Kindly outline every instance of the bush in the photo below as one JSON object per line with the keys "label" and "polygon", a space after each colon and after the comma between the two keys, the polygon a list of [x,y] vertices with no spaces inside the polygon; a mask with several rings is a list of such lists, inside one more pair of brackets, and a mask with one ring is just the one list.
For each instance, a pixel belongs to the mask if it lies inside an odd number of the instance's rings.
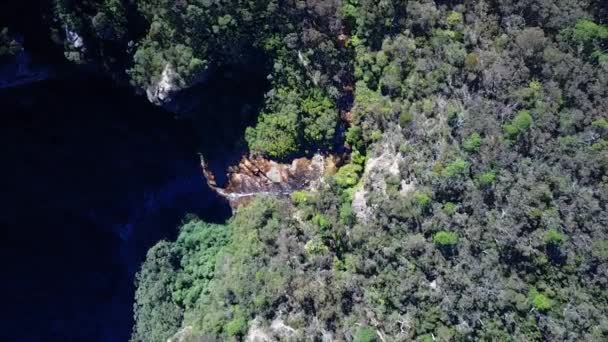
{"label": "bush", "polygon": [[322,241],[318,239],[311,239],[305,244],[304,248],[305,252],[309,255],[320,255],[325,254],[329,252],[329,249]]}
{"label": "bush", "polygon": [[445,177],[451,178],[457,176],[466,174],[468,172],[470,165],[468,162],[462,159],[458,159],[453,162],[443,169],[442,174]]}
{"label": "bush", "polygon": [[357,332],[353,341],[356,342],[373,342],[377,341],[377,336],[375,332],[372,328],[366,327],[361,327]]}
{"label": "bush", "polygon": [[468,152],[470,153],[477,152],[481,146],[482,140],[481,136],[477,133],[476,132],[471,134],[468,138],[464,140],[463,145],[463,149]]}
{"label": "bush", "polygon": [[551,309],[553,303],[548,297],[541,293],[537,290],[533,288],[529,293],[529,297],[532,303],[533,307],[537,309],[538,311],[545,312]]}
{"label": "bush", "polygon": [[599,119],[592,122],[592,126],[599,128],[606,129],[608,129],[608,120],[604,119]]}
{"label": "bush", "polygon": [[319,90],[314,90],[302,103],[301,107],[302,111],[302,122],[304,126],[303,133],[306,144],[327,148],[331,146],[335,133],[335,129],[338,117],[338,112],[330,98],[324,95]]}
{"label": "bush", "polygon": [[574,42],[588,47],[592,46],[597,45],[603,40],[608,39],[608,26],[599,25],[594,22],[590,20],[582,19],[584,20],[579,20],[572,31],[572,38]]}
{"label": "bush", "polygon": [[331,226],[331,224],[325,215],[319,214],[317,214],[312,218],[312,222],[316,225],[322,230],[326,230],[330,228]]}
{"label": "bush", "polygon": [[519,112],[513,119],[511,123],[504,125],[504,131],[508,138],[513,139],[525,131],[529,129],[533,122],[533,119],[529,111],[524,110]]}
{"label": "bush", "polygon": [[431,197],[428,193],[418,191],[413,194],[414,202],[421,208],[425,208],[429,206],[432,202],[432,198]]}
{"label": "bush", "polygon": [[260,153],[265,154],[271,157],[280,159],[285,158],[297,152],[299,147],[297,137],[297,133],[298,119],[296,114],[288,108],[284,108],[285,112],[269,114],[271,113],[265,113],[261,115],[257,125],[254,127],[248,127],[245,134],[245,138],[251,150]]}
{"label": "bush", "polygon": [[338,171],[334,177],[338,185],[344,188],[355,186],[358,183],[360,175],[363,169],[361,165],[355,164],[348,164],[341,167]]}
{"label": "bush", "polygon": [[487,187],[493,185],[496,180],[496,173],[493,171],[488,171],[477,176],[477,180],[480,186]]}
{"label": "bush", "polygon": [[453,11],[451,12],[450,12],[447,18],[447,21],[448,25],[453,26],[462,25],[464,22],[464,18],[462,13],[454,11]]}
{"label": "bush", "polygon": [[399,117],[399,123],[401,127],[405,127],[411,123],[413,121],[413,117],[412,113],[408,111],[405,111],[401,113]]}
{"label": "bush", "polygon": [[292,202],[293,203],[298,206],[299,206],[303,205],[307,203],[309,199],[309,195],[307,191],[302,190],[300,191],[295,191],[291,194],[291,198]]}
{"label": "bush", "polygon": [[563,243],[564,237],[561,233],[556,230],[556,229],[552,228],[545,233],[544,240],[547,245],[553,245],[557,246]]}
{"label": "bush", "polygon": [[232,336],[241,336],[245,334],[247,328],[247,324],[246,320],[242,317],[238,317],[228,322],[224,328],[224,329],[227,335]]}
{"label": "bush", "polygon": [[455,204],[451,202],[446,202],[443,206],[442,210],[443,210],[444,213],[450,216],[454,215],[455,214],[457,209],[456,204]]}
{"label": "bush", "polygon": [[456,233],[447,231],[441,231],[437,233],[436,233],[433,238],[433,242],[438,246],[443,247],[450,247],[456,245],[458,242],[458,237]]}

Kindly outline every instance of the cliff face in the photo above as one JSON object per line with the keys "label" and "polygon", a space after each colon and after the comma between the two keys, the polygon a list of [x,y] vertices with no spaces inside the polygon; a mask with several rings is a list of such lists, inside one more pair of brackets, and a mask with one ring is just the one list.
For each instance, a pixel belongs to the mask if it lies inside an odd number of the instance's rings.
{"label": "cliff face", "polygon": [[0,102],[4,111],[0,134],[4,171],[0,183],[3,190],[0,200],[1,258],[8,261],[0,290],[11,295],[4,303],[0,319],[9,322],[0,334],[0,340],[54,340],[123,341],[128,339],[132,325],[133,277],[150,246],[162,239],[175,237],[175,228],[186,213],[196,213],[210,220],[221,220],[231,213],[227,204],[209,189],[201,173],[193,131],[147,102],[145,98],[131,96],[128,89],[117,88],[103,79],[49,81],[0,91]]}
{"label": "cliff face", "polygon": [[297,190],[315,187],[327,170],[335,168],[338,159],[333,156],[324,156],[319,153],[310,158],[303,157],[295,159],[290,163],[281,163],[258,156],[244,156],[238,164],[229,168],[226,175],[227,181],[223,184],[218,184],[215,176],[202,159],[202,164],[205,176],[211,187],[230,202],[233,207],[243,204],[256,195],[286,196]]}

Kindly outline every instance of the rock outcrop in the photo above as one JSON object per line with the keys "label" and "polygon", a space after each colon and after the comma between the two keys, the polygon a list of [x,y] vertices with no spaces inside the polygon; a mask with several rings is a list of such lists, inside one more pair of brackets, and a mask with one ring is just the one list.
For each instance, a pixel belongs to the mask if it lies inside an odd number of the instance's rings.
{"label": "rock outcrop", "polygon": [[[404,160],[403,155],[395,150],[390,143],[386,142],[378,145],[374,152],[374,156],[367,161],[362,178],[364,184],[354,193],[352,205],[355,214],[360,221],[367,222],[373,213],[373,207],[369,206],[366,199],[366,195],[371,192],[386,195],[387,184],[385,179],[387,175],[399,175],[399,164]],[[402,184],[402,192],[408,192],[413,191],[413,185],[408,183]]]}
{"label": "rock outcrop", "polygon": [[332,167],[336,162],[336,158],[332,156],[327,157],[317,154],[310,158],[298,158],[289,163],[281,163],[258,156],[247,156],[242,158],[238,165],[231,167],[228,171],[228,180],[226,186],[222,188],[215,182],[215,178],[202,159],[202,164],[205,175],[209,182],[210,186],[223,196],[230,201],[231,205],[236,206],[247,202],[247,200],[257,195],[285,196],[296,190],[315,187],[321,180],[327,169]]}
{"label": "rock outcrop", "polygon": [[159,81],[150,85],[146,89],[146,93],[148,100],[152,103],[157,105],[161,105],[165,104],[170,101],[172,95],[182,89],[178,84],[178,76],[171,64],[167,63],[164,68]]}

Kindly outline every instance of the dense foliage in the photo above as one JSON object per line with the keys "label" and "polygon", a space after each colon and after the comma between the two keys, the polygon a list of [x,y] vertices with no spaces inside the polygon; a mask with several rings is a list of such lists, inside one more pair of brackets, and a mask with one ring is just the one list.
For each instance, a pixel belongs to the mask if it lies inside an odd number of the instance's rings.
{"label": "dense foliage", "polygon": [[[256,125],[247,129],[245,137],[251,151],[278,158],[332,147],[338,136],[352,152],[347,162],[318,189],[293,193],[291,201],[260,199],[241,209],[225,226],[208,225],[196,219],[186,221],[176,242],[162,242],[151,250],[139,274],[134,341],[163,341],[172,336],[236,341],[252,335],[269,339],[362,341],[537,340],[602,341],[608,339],[608,44],[607,2],[592,0],[515,0],[455,1],[411,0],[339,0],[323,1],[203,0],[55,1],[62,28],[53,33],[65,36],[66,56],[77,61],[98,60],[109,66],[120,66],[139,90],[158,84],[169,66],[181,87],[190,86],[221,65],[235,65],[264,69],[271,84]],[[350,125],[343,134],[340,113]]]}
{"label": "dense foliage", "polygon": [[[131,83],[141,91],[149,91],[163,81],[169,80],[173,88],[185,88],[197,83],[222,66],[236,66],[247,69],[256,68],[268,73],[273,87],[267,95],[263,112],[259,117],[259,123],[247,131],[246,139],[252,151],[279,158],[332,147],[338,122],[338,105],[343,96],[340,90],[346,79],[346,69],[350,66],[347,48],[336,39],[342,30],[341,22],[340,1],[297,1],[238,0],[226,1],[194,0],[172,1],[166,0],[154,1],[144,0],[130,1],[112,0],[75,2],[67,0],[55,0],[55,11],[59,21],[53,32],[60,41],[63,37],[66,57],[77,62],[92,62],[103,65],[108,70],[126,71]],[[282,131],[285,135],[277,136],[275,131]]]}
{"label": "dense foliage", "polygon": [[[592,15],[604,5],[581,1],[522,1],[480,2],[449,6],[431,1],[349,1],[340,4],[342,25],[352,32],[346,44],[351,56],[354,91],[353,123],[346,134],[346,141],[356,151],[348,162],[317,191],[293,193],[293,206],[263,199],[238,212],[230,224],[232,235],[215,266],[218,271],[194,307],[177,306],[186,311],[182,325],[210,338],[240,338],[280,322],[290,328],[285,331],[266,329],[267,337],[302,339],[327,336],[346,341],[455,340],[579,340],[598,341],[608,339],[608,239],[607,235],[608,101],[608,27]],[[276,85],[258,127],[247,133],[252,148],[277,156],[292,154],[303,141],[314,145],[334,133],[318,120],[319,129],[306,124],[307,117],[324,117],[333,104],[303,80],[315,79],[302,73],[297,79]],[[351,205],[356,193],[364,194],[364,213]],[[287,127],[304,124],[305,135],[293,133]],[[396,167],[373,168],[386,158]],[[272,77],[292,75],[276,67]]]}

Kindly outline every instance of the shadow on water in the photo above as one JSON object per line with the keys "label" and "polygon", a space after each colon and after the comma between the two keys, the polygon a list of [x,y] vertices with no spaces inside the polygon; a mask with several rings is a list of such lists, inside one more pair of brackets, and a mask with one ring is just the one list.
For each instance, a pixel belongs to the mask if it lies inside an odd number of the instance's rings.
{"label": "shadow on water", "polygon": [[77,78],[67,80],[42,82],[19,88],[0,91],[0,105],[3,122],[0,129],[0,154],[3,160],[0,203],[0,257],[4,265],[0,290],[4,295],[0,319],[3,323],[0,335],[1,341],[128,341],[133,322],[132,311],[134,292],[133,278],[148,249],[159,240],[175,238],[176,228],[186,213],[196,213],[207,221],[224,222],[231,214],[229,205],[209,189],[202,174],[198,155],[200,143],[196,133],[188,123],[174,120],[173,116],[149,104],[145,98],[132,95],[131,89],[119,88],[104,80]]}
{"label": "shadow on water", "polygon": [[181,117],[197,130],[199,141],[199,148],[215,178],[218,186],[223,187],[227,181],[226,170],[231,166],[238,164],[242,156],[248,153],[244,136],[247,127],[255,125],[260,110],[263,103],[264,95],[270,88],[262,62],[258,62],[260,69],[236,66],[223,66],[214,71],[206,82],[185,90],[178,94],[171,105],[175,106]]}

